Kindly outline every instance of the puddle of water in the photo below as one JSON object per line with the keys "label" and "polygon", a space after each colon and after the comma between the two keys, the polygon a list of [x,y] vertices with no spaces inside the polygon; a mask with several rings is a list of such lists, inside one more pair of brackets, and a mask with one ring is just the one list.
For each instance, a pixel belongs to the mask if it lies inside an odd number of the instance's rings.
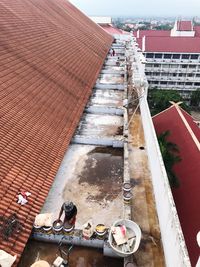
{"label": "puddle of water", "polygon": [[[91,200],[102,201],[103,199],[107,200],[111,200],[115,199],[117,195],[121,192],[121,188],[123,175],[123,151],[120,149],[106,148],[102,147],[98,147],[88,153],[88,158],[86,161],[85,167],[79,176],[79,184],[87,183],[93,186],[98,186],[98,190],[99,190],[98,194],[88,196],[93,199]],[[112,192],[110,191],[112,187]]]}
{"label": "puddle of water", "polygon": [[[89,248],[79,247],[73,247],[70,253],[69,260],[69,267],[122,267],[124,262],[120,259],[115,259],[103,256],[103,252],[101,250]],[[60,257],[57,244],[45,243],[32,240],[29,240],[23,254],[18,267],[28,267],[36,261],[39,260],[45,260],[51,265],[58,255]],[[67,252],[67,246],[63,247],[65,252]]]}

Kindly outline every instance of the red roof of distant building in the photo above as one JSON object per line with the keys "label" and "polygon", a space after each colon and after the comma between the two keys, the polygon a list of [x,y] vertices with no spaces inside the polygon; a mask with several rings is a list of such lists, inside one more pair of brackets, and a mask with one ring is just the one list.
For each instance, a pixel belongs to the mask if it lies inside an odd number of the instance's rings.
{"label": "red roof of distant building", "polygon": [[200,26],[194,26],[195,35],[196,37],[200,37]]}
{"label": "red roof of distant building", "polygon": [[[141,38],[146,37],[145,40],[145,52],[153,52],[186,53],[200,53],[200,26],[194,26],[195,36],[196,37],[191,37],[187,36],[187,37],[181,36],[175,37],[176,36],[171,36],[170,37],[171,31],[163,30],[139,30],[133,33],[137,40],[140,48],[142,49],[142,43]],[[178,29],[182,31],[187,31],[192,30],[192,22],[190,21],[178,21],[177,23],[178,25]]]}
{"label": "red roof of distant building", "polygon": [[123,34],[129,35],[130,33],[117,28],[112,25],[108,24],[100,24],[101,27],[108,33],[112,35],[115,34],[121,34],[125,35]]}
{"label": "red roof of distant building", "polygon": [[178,145],[180,151],[181,161],[175,165],[174,170],[180,181],[180,187],[176,189],[173,189],[173,194],[177,209],[182,228],[189,254],[193,266],[196,265],[199,255],[199,248],[196,241],[196,236],[199,230],[200,214],[199,210],[200,196],[199,190],[200,186],[200,166],[199,162],[200,158],[200,130],[190,115],[180,108],[173,106],[153,117],[153,121],[157,134],[159,134],[165,131],[169,130],[171,134],[168,140]]}
{"label": "red roof of distant building", "polygon": [[142,51],[142,38],[138,38],[137,41],[138,46]]}
{"label": "red roof of distant building", "polygon": [[166,52],[185,53],[200,53],[200,38],[198,37],[146,37],[145,42],[145,51],[148,52]]}
{"label": "red roof of distant building", "polygon": [[193,29],[192,21],[177,21],[177,30],[180,31],[192,31]]}
{"label": "red roof of distant building", "polygon": [[137,32],[139,33],[139,38],[142,38],[144,36],[159,37],[170,36],[170,31],[166,30],[137,30],[139,31],[134,32],[134,36],[137,37]]}
{"label": "red roof of distant building", "polygon": [[[0,22],[0,52],[0,136],[0,215],[7,217],[15,212],[23,225],[23,229],[17,236],[13,236],[7,241],[0,236],[0,248],[13,255],[18,254],[17,263],[29,237],[36,214],[40,212],[66,150],[72,137],[102,66],[113,39],[113,38],[72,5],[69,1],[61,0],[16,0],[14,5],[12,1],[2,0],[0,4],[1,17]],[[24,190],[31,192],[28,203],[23,206],[17,204],[17,193]]]}

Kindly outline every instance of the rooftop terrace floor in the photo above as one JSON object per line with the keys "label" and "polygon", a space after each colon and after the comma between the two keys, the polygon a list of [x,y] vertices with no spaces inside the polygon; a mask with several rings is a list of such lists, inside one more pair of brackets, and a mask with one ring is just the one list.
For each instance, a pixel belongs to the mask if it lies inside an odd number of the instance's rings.
{"label": "rooftop terrace floor", "polygon": [[77,206],[78,211],[76,227],[81,228],[83,224],[90,220],[92,220],[94,224],[103,223],[109,227],[117,218],[121,218],[123,215],[123,203],[121,190],[122,186],[123,164],[123,153],[121,149],[117,149],[101,147],[97,147],[88,145],[71,145],[63,160],[61,167],[59,170],[54,183],[43,208],[41,212],[53,212],[55,220],[57,217],[61,206],[64,201],[69,200],[73,201]]}

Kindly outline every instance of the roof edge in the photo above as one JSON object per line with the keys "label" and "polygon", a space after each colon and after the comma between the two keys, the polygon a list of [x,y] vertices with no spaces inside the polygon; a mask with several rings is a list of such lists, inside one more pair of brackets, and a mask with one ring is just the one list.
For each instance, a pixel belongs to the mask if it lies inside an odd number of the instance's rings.
{"label": "roof edge", "polygon": [[179,105],[174,105],[176,109],[184,124],[186,128],[191,136],[199,151],[200,151],[200,144],[196,136],[190,126],[188,122],[182,112],[183,109],[178,106]]}
{"label": "roof edge", "polygon": [[152,119],[159,115],[172,108],[174,105],[171,105],[171,106],[164,110],[158,113],[153,116],[152,115]]}

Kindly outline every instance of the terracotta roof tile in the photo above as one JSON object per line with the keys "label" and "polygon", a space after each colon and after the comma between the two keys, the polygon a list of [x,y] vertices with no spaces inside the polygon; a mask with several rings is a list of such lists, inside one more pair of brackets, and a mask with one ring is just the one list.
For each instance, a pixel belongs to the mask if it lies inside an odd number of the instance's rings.
{"label": "terracotta roof tile", "polygon": [[[72,137],[97,78],[113,39],[99,27],[67,1],[63,0],[16,0],[14,6],[10,1],[2,0],[0,4],[0,63],[0,181],[0,214],[6,217],[15,212],[24,226],[22,232],[6,241],[0,237],[0,247],[13,255],[17,253],[18,261],[30,234],[35,215],[39,212],[44,202],[68,145]],[[25,189],[32,193],[27,204],[23,206],[17,204],[17,193]]]}

